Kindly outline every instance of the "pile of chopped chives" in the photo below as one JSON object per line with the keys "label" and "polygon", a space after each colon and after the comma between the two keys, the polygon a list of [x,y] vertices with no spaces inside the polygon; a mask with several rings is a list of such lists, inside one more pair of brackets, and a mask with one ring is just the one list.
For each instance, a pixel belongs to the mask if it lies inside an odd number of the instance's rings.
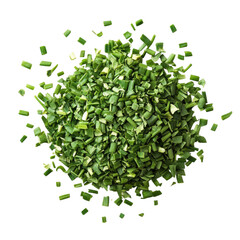
{"label": "pile of chopped chives", "polygon": [[[142,45],[138,48],[133,48],[131,44],[133,41],[131,32],[127,31],[123,34],[127,42],[109,40],[105,45],[105,55],[96,50],[96,55],[87,54],[85,59],[85,49],[80,52],[81,61],[79,67],[75,67],[75,72],[68,77],[59,79],[53,94],[39,92],[35,97],[43,109],[38,111],[47,131],[43,131],[38,127],[34,128],[34,135],[38,137],[39,141],[36,146],[47,143],[55,154],[50,159],[58,157],[60,163],[65,165],[56,167],[54,162],[51,163],[57,172],[60,168],[72,181],[79,177],[85,185],[90,184],[98,189],[102,188],[117,192],[118,198],[113,202],[118,206],[124,203],[130,207],[134,203],[126,198],[130,198],[129,190],[134,189],[137,196],[144,199],[161,195],[161,190],[150,190],[149,185],[152,181],[157,188],[161,187],[160,179],[173,179],[182,184],[185,175],[185,168],[197,160],[195,155],[203,162],[203,150],[194,145],[198,143],[206,143],[206,138],[200,135],[200,129],[208,124],[208,119],[197,119],[194,113],[194,108],[198,107],[201,111],[213,111],[213,104],[208,102],[206,92],[201,89],[205,84],[205,80],[196,75],[190,75],[190,79],[186,79],[185,73],[192,65],[177,67],[174,62],[176,55],[172,54],[166,57],[162,42],[156,43],[154,48],[155,34],[151,39],[142,33],[141,37]],[[89,188],[88,193],[83,191],[79,195],[88,202],[98,191]],[[183,51],[176,56],[180,60],[192,56],[192,51]],[[53,83],[42,82],[40,86],[45,90],[52,89]],[[108,207],[110,201],[109,196],[104,196],[102,206]],[[131,24],[133,30],[143,24],[143,19],[135,21],[135,26]],[[53,63],[48,61],[41,61],[40,66],[50,67]],[[31,70],[32,63],[23,61],[22,66]],[[47,76],[51,77],[58,65],[47,71]],[[29,117],[29,112],[21,109],[18,114]],[[44,173],[45,177],[54,171],[48,166]],[[46,46],[40,46],[41,55],[47,54]],[[84,46],[87,41],[80,36],[77,41]],[[179,49],[188,47],[188,42],[179,43]],[[220,117],[224,120],[231,117],[232,111]],[[59,196],[59,200],[70,198],[70,194]],[[112,26],[112,21],[104,21],[103,26]],[[177,30],[173,23],[170,28],[174,34]],[[63,36],[68,37],[71,31],[66,29]],[[216,131],[218,124],[214,123],[210,129]],[[26,89],[35,90],[34,86],[27,84]],[[23,142],[28,138],[25,134],[19,141]],[[82,182],[74,185],[77,189],[82,187]],[[70,60],[76,59],[75,53],[71,53]],[[82,215],[87,214],[88,208],[82,209]],[[25,90],[20,89],[19,94],[24,97]],[[34,125],[27,123],[26,127],[33,129]],[[58,77],[65,75],[63,71],[57,73]],[[102,37],[103,31],[97,34],[93,31],[98,37]],[[107,222],[107,218],[103,215],[102,222]],[[61,182],[56,182],[57,187],[61,187]],[[158,200],[154,200],[154,205],[158,206]],[[119,217],[124,218],[124,214],[120,213]],[[143,217],[144,213],[138,215]]]}

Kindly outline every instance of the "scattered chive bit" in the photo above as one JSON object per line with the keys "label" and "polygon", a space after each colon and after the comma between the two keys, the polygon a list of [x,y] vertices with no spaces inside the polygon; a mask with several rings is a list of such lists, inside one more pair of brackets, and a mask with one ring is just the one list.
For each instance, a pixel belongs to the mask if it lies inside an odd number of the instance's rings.
{"label": "scattered chive bit", "polygon": [[78,188],[82,187],[82,183],[77,183],[79,184],[74,184],[75,189],[76,188]]}
{"label": "scattered chive bit", "polygon": [[59,64],[55,65],[52,69],[47,71],[47,76],[50,77],[54,71],[55,71],[58,66],[58,65]]}
{"label": "scattered chive bit", "polygon": [[44,88],[45,82],[43,82],[38,85],[42,88]]}
{"label": "scattered chive bit", "polygon": [[192,56],[192,52],[188,51],[183,52],[185,53],[185,57],[189,57]]}
{"label": "scattered chive bit", "polygon": [[41,133],[41,131],[40,127],[38,127],[34,129],[34,135],[37,136]]}
{"label": "scattered chive bit", "polygon": [[72,52],[69,56],[71,60],[75,60],[76,58],[75,54]]}
{"label": "scattered chive bit", "polygon": [[47,50],[45,46],[40,46],[40,51],[42,56],[43,55],[47,54]]}
{"label": "scattered chive bit", "polygon": [[122,219],[126,216],[124,215],[126,214],[120,213],[119,217]]}
{"label": "scattered chive bit", "polygon": [[133,204],[132,202],[126,199],[125,198],[124,203],[130,206],[134,205]]}
{"label": "scattered chive bit", "polygon": [[37,113],[40,115],[44,114],[43,113],[43,111],[41,110],[37,110]]}
{"label": "scattered chive bit", "polygon": [[109,204],[109,196],[107,196],[103,198],[102,206],[107,206],[108,208]]}
{"label": "scattered chive bit", "polygon": [[53,173],[53,170],[49,168],[44,172],[45,177],[46,176],[48,176],[52,171]]}
{"label": "scattered chive bit", "polygon": [[89,193],[98,194],[98,191],[97,190],[89,189],[88,191]]}
{"label": "scattered chive bit", "polygon": [[27,88],[31,90],[34,90],[35,87],[29,84],[27,84],[26,87]]}
{"label": "scattered chive bit", "polygon": [[29,112],[24,110],[19,110],[19,115],[28,116],[29,116]]}
{"label": "scattered chive bit", "polygon": [[208,120],[206,119],[200,119],[199,124],[201,126],[206,126],[208,122]]}
{"label": "scattered chive bit", "polygon": [[88,209],[86,208],[84,209],[83,209],[81,213],[83,214],[81,215],[85,215],[88,211]]}
{"label": "scattered chive bit", "polygon": [[29,123],[28,124],[27,122],[26,127],[31,128],[33,128],[35,126]]}
{"label": "scattered chive bit", "polygon": [[21,137],[23,138],[20,139],[21,144],[22,143],[26,140],[27,136],[25,135]]}
{"label": "scattered chive bit", "polygon": [[204,87],[206,83],[205,79],[202,79],[198,81],[198,84]]}
{"label": "scattered chive bit", "polygon": [[190,75],[190,80],[197,81],[199,81],[200,77],[195,75]]}
{"label": "scattered chive bit", "polygon": [[52,62],[46,61],[41,61],[40,64],[40,66],[51,66],[52,64]]}
{"label": "scattered chive bit", "polygon": [[186,42],[182,43],[180,43],[179,46],[179,48],[184,48],[188,46],[188,43]]}
{"label": "scattered chive bit", "polygon": [[54,155],[50,157],[50,159],[54,159],[55,157],[55,155]]}
{"label": "scattered chive bit", "polygon": [[106,223],[107,221],[107,219],[104,215],[102,218],[102,223]]}
{"label": "scattered chive bit", "polygon": [[183,60],[184,60],[184,56],[180,54],[178,54],[178,59]]}
{"label": "scattered chive bit", "polygon": [[46,90],[52,88],[53,87],[53,83],[48,83],[50,84],[45,84],[43,88]]}
{"label": "scattered chive bit", "polygon": [[65,74],[64,73],[63,71],[59,72],[57,74],[58,78],[59,77]]}
{"label": "scattered chive bit", "polygon": [[219,125],[214,123],[211,128],[212,131],[216,131],[216,130],[218,126]]}
{"label": "scattered chive bit", "polygon": [[70,35],[71,31],[72,30],[67,30],[64,32],[64,36],[67,37]]}
{"label": "scattered chive bit", "polygon": [[104,26],[108,26],[112,25],[112,21],[105,21],[103,22]]}
{"label": "scattered chive bit", "polygon": [[144,216],[144,213],[140,213],[139,216],[142,217]]}
{"label": "scattered chive bit", "polygon": [[56,187],[60,187],[61,186],[61,182],[56,182]]}
{"label": "scattered chive bit", "polygon": [[114,202],[116,205],[120,206],[123,201],[122,198],[119,197],[119,198],[114,201]]}
{"label": "scattered chive bit", "polygon": [[96,36],[101,37],[103,36],[103,32],[96,33],[95,31],[92,31]]}
{"label": "scattered chive bit", "polygon": [[31,63],[24,61],[23,60],[21,65],[26,68],[31,69],[32,65]]}
{"label": "scattered chive bit", "polygon": [[90,201],[93,196],[90,194],[82,191],[81,193],[81,197],[82,196],[84,200],[89,201]]}
{"label": "scattered chive bit", "polygon": [[140,38],[144,43],[145,44],[148,46],[152,45],[151,44],[150,38],[149,40],[143,33],[142,36]]}
{"label": "scattered chive bit", "polygon": [[133,35],[131,33],[127,31],[128,32],[126,32],[123,34],[126,39],[128,39]]}
{"label": "scattered chive bit", "polygon": [[56,166],[53,160],[52,163],[53,168],[56,168]]}
{"label": "scattered chive bit", "polygon": [[83,46],[86,42],[86,40],[82,39],[84,38],[79,37],[78,42],[82,44]]}
{"label": "scattered chive bit", "polygon": [[85,57],[85,50],[81,50],[80,55],[80,57]]}
{"label": "scattered chive bit", "polygon": [[154,204],[155,206],[158,205],[158,200],[154,200]]}
{"label": "scattered chive bit", "polygon": [[135,24],[137,25],[135,26],[139,26],[143,24],[143,20],[142,19],[138,19],[140,20],[137,20]]}
{"label": "scattered chive bit", "polygon": [[172,32],[173,33],[177,31],[177,30],[174,24],[172,24],[171,26],[170,24],[170,28]]}
{"label": "scattered chive bit", "polygon": [[22,96],[26,95],[25,94],[25,90],[21,89],[20,89],[18,93]]}
{"label": "scattered chive bit", "polygon": [[232,111],[228,113],[221,116],[221,119],[224,120],[228,118],[232,115]]}
{"label": "scattered chive bit", "polygon": [[136,30],[135,26],[131,23],[131,26],[134,31]]}
{"label": "scattered chive bit", "polygon": [[158,42],[160,43],[156,43],[156,50],[158,51],[162,51],[163,49],[163,44],[164,46],[163,42]]}
{"label": "scattered chive bit", "polygon": [[59,200],[63,200],[69,198],[70,198],[70,194],[67,194],[59,196]]}

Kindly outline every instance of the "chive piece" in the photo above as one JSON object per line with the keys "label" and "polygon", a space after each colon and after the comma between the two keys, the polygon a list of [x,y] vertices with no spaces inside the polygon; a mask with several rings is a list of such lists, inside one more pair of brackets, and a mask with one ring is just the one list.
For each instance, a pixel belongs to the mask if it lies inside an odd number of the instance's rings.
{"label": "chive piece", "polygon": [[197,81],[199,81],[200,77],[195,75],[190,75],[190,80]]}
{"label": "chive piece", "polygon": [[126,214],[120,213],[119,217],[122,219],[126,216],[124,215]]}
{"label": "chive piece", "polygon": [[40,64],[40,66],[51,66],[52,64],[52,62],[46,61],[41,61]]}
{"label": "chive piece", "polygon": [[73,51],[69,56],[71,60],[75,60],[76,58],[76,56]]}
{"label": "chive piece", "polygon": [[34,90],[35,87],[31,85],[27,84],[26,87],[27,88],[31,90]]}
{"label": "chive piece", "polygon": [[94,31],[92,31],[93,33],[99,37],[102,37],[103,35],[103,33],[101,32],[97,33]]}
{"label": "chive piece", "polygon": [[81,197],[82,196],[84,200],[89,201],[91,200],[92,196],[91,194],[87,193],[82,191],[81,193]]}
{"label": "chive piece", "polygon": [[102,223],[106,223],[107,221],[107,219],[104,215],[102,218]]}
{"label": "chive piece", "polygon": [[72,31],[68,29],[68,30],[65,31],[64,34],[65,37],[68,37],[71,32]]}
{"label": "chive piece", "polygon": [[107,196],[103,198],[102,206],[107,206],[108,208],[109,204],[109,196]]}
{"label": "chive piece", "polygon": [[41,133],[41,129],[38,127],[34,129],[34,135],[37,136]]}
{"label": "chive piece", "polygon": [[82,39],[84,38],[79,37],[78,42],[82,44],[83,46],[86,42],[86,40]]}
{"label": "chive piece", "polygon": [[43,88],[46,90],[52,88],[53,87],[53,83],[48,83],[50,84],[45,84]]}
{"label": "chive piece", "polygon": [[23,138],[20,139],[21,144],[22,143],[26,140],[27,136],[25,135],[21,137]]}
{"label": "chive piece", "polygon": [[40,51],[42,56],[43,55],[47,54],[47,50],[45,46],[40,46]]}
{"label": "chive piece", "polygon": [[19,115],[28,116],[29,116],[29,112],[24,110],[19,110]]}
{"label": "chive piece", "polygon": [[85,215],[88,211],[88,209],[86,208],[84,209],[83,209],[81,213],[83,214],[81,215]]}
{"label": "chive piece", "polygon": [[184,48],[188,46],[188,43],[186,42],[182,43],[180,43],[179,46],[179,48]]}
{"label": "chive piece", "polygon": [[163,42],[158,42],[160,43],[156,43],[156,50],[159,51],[163,50]]}
{"label": "chive piece", "polygon": [[177,31],[177,30],[174,24],[172,24],[171,26],[170,24],[170,28],[172,32],[173,33]]}
{"label": "chive piece", "polygon": [[192,64],[189,64],[183,71],[185,73],[190,67],[191,69]]}
{"label": "chive piece", "polygon": [[25,94],[25,90],[21,89],[20,89],[18,93],[22,96],[26,95]]}
{"label": "chive piece", "polygon": [[43,82],[38,85],[42,88],[44,88],[45,82]]}
{"label": "chive piece", "polygon": [[203,86],[204,87],[206,83],[207,82],[203,79],[199,80],[198,84]]}
{"label": "chive piece", "polygon": [[139,216],[142,217],[144,216],[144,213],[140,213]]}
{"label": "chive piece", "polygon": [[53,173],[53,170],[49,168],[44,172],[45,177],[46,176],[48,176],[52,171]]}
{"label": "chive piece", "polygon": [[142,35],[140,38],[147,46],[150,46],[151,45],[151,41],[143,34]]}
{"label": "chive piece", "polygon": [[56,182],[56,187],[60,187],[61,186],[61,182]]}
{"label": "chive piece", "polygon": [[189,57],[192,56],[192,52],[188,51],[183,52],[185,53],[185,57]]}
{"label": "chive piece", "polygon": [[74,184],[74,187],[77,188],[82,187],[82,183],[77,183],[79,184]]}
{"label": "chive piece", "polygon": [[88,191],[89,193],[98,194],[98,191],[97,190],[89,189]]}
{"label": "chive piece", "polygon": [[133,204],[132,202],[126,199],[125,198],[124,203],[130,206],[134,205]]}
{"label": "chive piece", "polygon": [[232,111],[228,113],[221,116],[221,119],[224,120],[228,118],[232,115]]}
{"label": "chive piece", "polygon": [[59,196],[59,200],[63,200],[69,198],[70,198],[70,194],[67,194]]}
{"label": "chive piece", "polygon": [[158,205],[158,200],[154,200],[154,204],[155,206]]}
{"label": "chive piece", "polygon": [[114,202],[116,205],[120,206],[123,201],[122,198],[119,197],[119,198],[114,201]]}
{"label": "chive piece", "polygon": [[211,128],[212,131],[216,131],[216,130],[218,126],[218,125],[214,123]]}
{"label": "chive piece", "polygon": [[80,55],[80,57],[85,57],[85,50],[81,50]]}
{"label": "chive piece", "polygon": [[137,20],[135,24],[137,25],[135,26],[139,26],[143,24],[143,20],[142,19],[138,19],[140,20]]}
{"label": "chive piece", "polygon": [[50,77],[54,71],[55,71],[58,66],[58,65],[59,64],[55,65],[52,69],[47,71],[47,76]]}
{"label": "chive piece", "polygon": [[26,127],[31,128],[33,128],[35,126],[29,123],[28,124],[27,122]]}
{"label": "chive piece", "polygon": [[183,60],[184,60],[184,56],[180,54],[178,54],[178,59]]}
{"label": "chive piece", "polygon": [[56,168],[54,161],[52,161],[52,164],[53,168]]}
{"label": "chive piece", "polygon": [[61,72],[57,73],[58,78],[59,77],[65,74],[64,73],[62,70]]}
{"label": "chive piece", "polygon": [[206,119],[200,119],[199,125],[202,126],[206,126],[208,122],[208,120]]}
{"label": "chive piece", "polygon": [[131,22],[131,26],[134,31],[136,30],[133,24]]}
{"label": "chive piece", "polygon": [[112,25],[112,21],[108,20],[110,21],[105,21],[103,22],[104,26],[108,26]]}
{"label": "chive piece", "polygon": [[130,38],[132,35],[131,33],[127,31],[128,32],[126,32],[123,34],[126,39]]}
{"label": "chive piece", "polygon": [[40,115],[44,114],[43,113],[43,111],[41,110],[37,110],[37,113]]}
{"label": "chive piece", "polygon": [[50,159],[55,159],[55,155],[51,156],[50,155]]}
{"label": "chive piece", "polygon": [[31,69],[32,65],[31,63],[24,61],[23,60],[21,65],[26,68]]}

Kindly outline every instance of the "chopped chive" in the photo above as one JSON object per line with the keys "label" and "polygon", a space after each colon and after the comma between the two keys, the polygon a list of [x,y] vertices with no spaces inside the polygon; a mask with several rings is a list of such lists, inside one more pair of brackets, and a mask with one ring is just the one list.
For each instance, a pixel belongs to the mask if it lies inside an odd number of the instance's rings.
{"label": "chopped chive", "polygon": [[90,201],[93,196],[90,194],[82,191],[81,193],[81,197],[82,196],[84,200],[89,201]]}
{"label": "chopped chive", "polygon": [[130,206],[134,205],[133,204],[132,202],[126,199],[125,198],[124,203]]}
{"label": "chopped chive", "polygon": [[173,33],[177,31],[177,30],[174,24],[172,24],[171,26],[170,24],[170,28],[172,32]]}
{"label": "chopped chive", "polygon": [[213,104],[209,104],[205,106],[205,111],[208,112],[215,110],[214,109],[212,105]]}
{"label": "chopped chive", "polygon": [[21,144],[22,143],[26,140],[27,136],[25,135],[21,137],[23,138],[20,139]]}
{"label": "chopped chive", "polygon": [[184,73],[189,69],[191,68],[192,64],[189,64],[183,71]]}
{"label": "chopped chive", "polygon": [[143,20],[142,19],[138,19],[140,20],[137,20],[135,24],[137,25],[135,26],[139,26],[143,24]]}
{"label": "chopped chive", "polygon": [[121,213],[120,214],[119,216],[122,220],[124,218],[125,214]]}
{"label": "chopped chive", "polygon": [[80,57],[85,57],[85,50],[81,50],[80,55]]}
{"label": "chopped chive", "polygon": [[52,62],[46,61],[41,61],[40,64],[40,66],[51,66],[52,64]]}
{"label": "chopped chive", "polygon": [[34,135],[37,136],[41,133],[41,131],[40,127],[38,127],[34,129]]}
{"label": "chopped chive", "polygon": [[53,168],[56,168],[54,161],[52,161],[52,164]]}
{"label": "chopped chive", "polygon": [[190,80],[197,81],[199,81],[200,77],[195,75],[190,75]]}
{"label": "chopped chive", "polygon": [[151,41],[143,34],[142,35],[140,38],[147,46],[150,46],[151,45]]}
{"label": "chopped chive", "polygon": [[133,24],[131,22],[131,26],[134,31],[136,30]]}
{"label": "chopped chive", "polygon": [[19,110],[19,115],[28,116],[29,116],[29,112],[24,110]]}
{"label": "chopped chive", "polygon": [[206,126],[208,122],[208,120],[206,119],[200,119],[199,125],[202,126]]}
{"label": "chopped chive", "polygon": [[37,113],[40,115],[44,114],[43,113],[43,111],[41,110],[37,110]]}
{"label": "chopped chive", "polygon": [[55,159],[55,155],[54,155],[49,158],[51,159]]}
{"label": "chopped chive", "polygon": [[81,213],[83,214],[81,215],[85,215],[88,211],[88,209],[86,208],[84,209],[83,209]]}
{"label": "chopped chive", "polygon": [[159,51],[163,50],[163,47],[164,43],[162,42],[158,42],[160,43],[156,43],[156,50]]}
{"label": "chopped chive", "polygon": [[31,85],[27,84],[26,87],[27,88],[31,90],[34,90],[35,87]]}
{"label": "chopped chive", "polygon": [[102,223],[106,223],[107,221],[107,219],[104,215],[102,218]]}
{"label": "chopped chive", "polygon": [[67,194],[59,196],[59,200],[63,200],[69,198],[70,198],[70,194]]}
{"label": "chopped chive", "polygon": [[221,119],[224,120],[228,118],[232,115],[232,111],[228,113],[221,116]]}
{"label": "chopped chive", "polygon": [[103,33],[101,32],[97,33],[94,31],[92,31],[93,33],[99,37],[103,36]]}
{"label": "chopped chive", "polygon": [[140,213],[139,216],[142,217],[144,216],[144,213]]}
{"label": "chopped chive", "polygon": [[56,182],[56,187],[60,187],[61,186],[61,182]]}
{"label": "chopped chive", "polygon": [[119,198],[114,201],[114,202],[116,205],[120,206],[123,201],[122,198],[119,197]]}
{"label": "chopped chive", "polygon": [[64,32],[64,36],[67,37],[68,37],[71,32],[71,30],[67,30]]}
{"label": "chopped chive", "polygon": [[206,83],[207,82],[203,79],[199,80],[198,84],[203,86],[204,87]]}
{"label": "chopped chive", "polygon": [[45,84],[43,88],[46,90],[52,88],[53,87],[53,83],[48,83],[50,84]]}
{"label": "chopped chive", "polygon": [[53,170],[49,168],[44,172],[45,177],[46,176],[48,176],[52,171],[53,173]]}
{"label": "chopped chive", "polygon": [[158,205],[158,200],[154,200],[154,204],[155,206]]}
{"label": "chopped chive", "polygon": [[103,22],[104,26],[108,26],[112,25],[112,21],[105,21]]}
{"label": "chopped chive", "polygon": [[188,43],[186,42],[182,43],[180,43],[179,46],[179,48],[183,48],[188,46]]}
{"label": "chopped chive", "polygon": [[58,65],[59,64],[55,65],[52,69],[47,71],[47,76],[50,77],[54,71],[55,71],[58,66]]}
{"label": "chopped chive", "polygon": [[75,189],[76,188],[78,188],[82,187],[82,183],[77,183],[79,184],[74,184]]}
{"label": "chopped chive", "polygon": [[130,38],[132,35],[131,33],[127,31],[128,32],[126,32],[123,34],[126,39]]}
{"label": "chopped chive", "polygon": [[185,57],[189,57],[192,56],[192,52],[188,51],[183,52],[185,53]]}
{"label": "chopped chive", "polygon": [[24,61],[23,60],[21,65],[26,68],[31,69],[32,65],[31,63]]}
{"label": "chopped chive", "polygon": [[75,54],[74,53],[73,51],[69,56],[71,60],[75,60],[76,58]]}
{"label": "chopped chive", "polygon": [[28,124],[27,122],[26,127],[31,128],[33,128],[35,126],[29,123]]}
{"label": "chopped chive", "polygon": [[211,128],[212,131],[216,131],[216,130],[218,126],[219,125],[214,123]]}
{"label": "chopped chive", "polygon": [[25,90],[21,89],[20,89],[18,93],[22,96],[26,95],[25,94]]}
{"label": "chopped chive", "polygon": [[132,40],[134,39],[130,38],[127,40],[131,43],[134,41]]}
{"label": "chopped chive", "polygon": [[184,56],[180,54],[178,54],[178,59],[183,60],[184,60]]}
{"label": "chopped chive", "polygon": [[96,190],[89,189],[88,191],[89,193],[98,194],[98,191]]}
{"label": "chopped chive", "polygon": [[79,37],[78,42],[82,44],[83,46],[86,42],[86,40],[82,39],[84,38]]}
{"label": "chopped chive", "polygon": [[38,85],[42,88],[44,88],[45,82],[43,82]]}
{"label": "chopped chive", "polygon": [[47,54],[47,50],[45,46],[40,46],[40,51],[42,56],[43,55]]}
{"label": "chopped chive", "polygon": [[62,70],[61,72],[57,73],[58,78],[59,77],[65,74],[64,73]]}
{"label": "chopped chive", "polygon": [[107,196],[103,198],[102,206],[107,206],[108,208],[109,204],[109,196]]}

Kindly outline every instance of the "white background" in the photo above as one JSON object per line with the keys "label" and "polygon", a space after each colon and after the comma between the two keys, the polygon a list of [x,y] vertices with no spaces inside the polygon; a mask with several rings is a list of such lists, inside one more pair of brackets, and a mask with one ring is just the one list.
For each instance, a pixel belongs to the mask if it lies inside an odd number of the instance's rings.
{"label": "white background", "polygon": [[[205,239],[224,239],[239,240],[240,210],[239,178],[240,162],[239,152],[240,120],[239,94],[240,80],[239,74],[240,30],[239,1],[206,0],[196,1],[179,0],[165,1],[124,1],[91,1],[9,0],[0,2],[0,67],[1,71],[0,112],[0,147],[1,151],[0,196],[0,239],[7,240],[22,239],[26,240],[51,239],[168,239],[200,240]],[[81,189],[73,189],[73,183],[61,172],[54,172],[45,178],[43,163],[50,163],[51,152],[47,146],[35,148],[36,140],[31,130],[25,127],[27,122],[43,127],[36,112],[40,107],[33,97],[35,93],[27,89],[23,98],[17,92],[28,83],[34,85],[39,90],[38,84],[43,81],[56,83],[58,79],[55,74],[50,78],[45,77],[47,68],[38,66],[41,60],[48,60],[59,64],[58,71],[63,70],[67,74],[73,73],[73,66],[78,65],[80,49],[85,49],[92,53],[95,47],[101,49],[108,39],[124,39],[122,35],[127,30],[131,31],[130,23],[141,18],[145,21],[132,38],[139,38],[142,33],[150,37],[157,33],[157,41],[163,41],[168,54],[182,52],[178,48],[178,43],[187,41],[194,56],[185,62],[184,67],[191,61],[193,65],[189,73],[199,75],[207,81],[205,88],[209,101],[214,103],[214,112],[207,114],[199,113],[198,117],[209,117],[209,124],[202,132],[209,142],[204,145],[205,158],[203,163],[198,161],[186,169],[185,183],[170,187],[171,182],[164,184],[158,206],[153,206],[153,199],[141,200],[135,197],[133,207],[124,206],[118,207],[113,203],[117,195],[103,191],[88,203],[79,197]],[[101,207],[102,196],[110,195],[112,200],[109,208]],[[219,116],[232,110],[234,114],[227,120],[222,122]],[[30,116],[26,118],[18,115],[18,109],[30,110]],[[20,66],[23,60],[31,62],[33,66],[31,71]],[[60,202],[57,196],[70,192],[72,198]],[[47,45],[48,54],[42,57],[38,48],[42,45]],[[79,35],[88,41],[83,48],[77,41]],[[213,122],[219,123],[219,127],[215,133],[209,130]],[[113,26],[103,28],[103,20],[112,20]],[[169,27],[173,22],[179,30],[172,35]],[[98,32],[102,30],[105,35],[101,38],[96,37],[90,30]],[[68,55],[74,51],[78,59],[71,62]],[[67,39],[63,36],[63,32],[69,28],[72,32]],[[19,140],[24,133],[29,138],[21,145]],[[81,212],[86,206],[90,212],[82,217]],[[62,181],[62,188],[55,188],[55,181]],[[107,224],[101,223],[101,216],[107,216]],[[126,215],[123,220],[118,217],[120,211]],[[146,213],[142,219],[137,215],[142,212]],[[135,41],[136,47],[140,46],[140,41]]]}

